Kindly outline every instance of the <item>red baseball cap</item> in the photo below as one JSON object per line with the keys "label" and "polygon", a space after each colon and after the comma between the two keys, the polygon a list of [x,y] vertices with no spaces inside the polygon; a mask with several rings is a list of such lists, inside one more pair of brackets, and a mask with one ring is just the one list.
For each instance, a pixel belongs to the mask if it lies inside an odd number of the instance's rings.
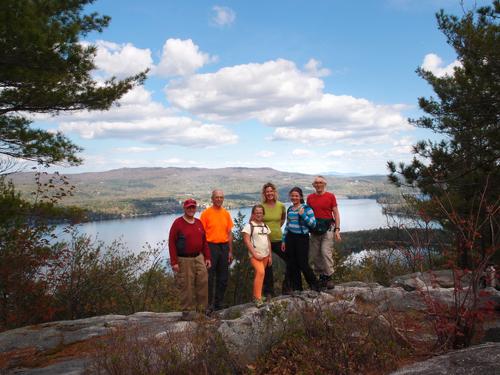
{"label": "red baseball cap", "polygon": [[192,207],[192,206],[196,207],[197,206],[197,202],[193,199],[188,199],[184,201],[183,206],[185,208]]}

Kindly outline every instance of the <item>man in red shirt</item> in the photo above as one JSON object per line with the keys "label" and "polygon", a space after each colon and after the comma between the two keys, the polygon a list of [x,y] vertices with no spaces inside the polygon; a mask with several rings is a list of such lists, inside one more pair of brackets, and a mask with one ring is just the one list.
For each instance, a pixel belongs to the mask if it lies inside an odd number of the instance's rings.
{"label": "man in red shirt", "polygon": [[334,289],[334,283],[332,279],[334,271],[333,253],[334,249],[334,240],[341,241],[340,230],[340,216],[335,195],[326,191],[327,182],[323,176],[316,176],[312,185],[315,189],[315,193],[310,194],[307,198],[307,203],[313,210],[317,222],[316,228],[311,230],[310,241],[310,262],[313,269],[319,276],[320,287],[330,289]]}
{"label": "man in red shirt", "polygon": [[196,210],[197,204],[194,199],[188,199],[183,203],[184,215],[176,219],[173,223],[170,229],[168,247],[169,245],[170,262],[175,275],[176,280],[179,290],[181,307],[183,311],[183,318],[189,317],[191,312],[196,310],[204,312],[208,306],[208,274],[207,269],[211,267],[211,260],[210,253],[203,226],[200,220],[194,217]]}

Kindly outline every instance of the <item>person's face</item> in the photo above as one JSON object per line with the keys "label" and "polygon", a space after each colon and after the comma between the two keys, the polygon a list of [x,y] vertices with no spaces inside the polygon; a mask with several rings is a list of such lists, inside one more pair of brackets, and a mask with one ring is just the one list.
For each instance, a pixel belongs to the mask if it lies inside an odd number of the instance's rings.
{"label": "person's face", "polygon": [[300,198],[301,200],[300,194],[298,192],[294,191],[295,192],[290,193],[289,197],[291,202],[295,205],[295,204],[300,203]]}
{"label": "person's face", "polygon": [[222,191],[215,191],[213,195],[212,196],[212,202],[215,207],[222,207],[222,205],[224,201],[224,195]]}
{"label": "person's face", "polygon": [[325,191],[326,187],[326,182],[321,179],[315,179],[313,183],[314,184],[312,184],[316,191],[316,193],[322,193]]}
{"label": "person's face", "polygon": [[255,209],[253,214],[254,218],[254,220],[259,222],[263,220],[264,214],[264,213],[263,209],[259,207]]}
{"label": "person's face", "polygon": [[275,191],[272,187],[268,187],[264,190],[264,194],[266,201],[274,201],[276,196]]}
{"label": "person's face", "polygon": [[196,206],[191,206],[184,208],[184,212],[185,216],[189,218],[193,218],[196,212]]}

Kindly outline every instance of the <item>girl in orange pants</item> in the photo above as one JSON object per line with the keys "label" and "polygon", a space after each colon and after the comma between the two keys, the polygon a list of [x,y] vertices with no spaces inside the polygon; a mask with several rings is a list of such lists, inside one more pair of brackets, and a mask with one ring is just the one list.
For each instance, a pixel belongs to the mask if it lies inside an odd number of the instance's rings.
{"label": "girl in orange pants", "polygon": [[259,308],[263,306],[264,302],[262,298],[262,290],[265,272],[265,268],[272,265],[271,244],[269,236],[271,230],[263,221],[265,210],[263,206],[259,204],[254,206],[252,209],[250,222],[246,224],[242,230],[244,242],[247,248],[251,263],[255,271],[255,275],[253,287],[254,304]]}

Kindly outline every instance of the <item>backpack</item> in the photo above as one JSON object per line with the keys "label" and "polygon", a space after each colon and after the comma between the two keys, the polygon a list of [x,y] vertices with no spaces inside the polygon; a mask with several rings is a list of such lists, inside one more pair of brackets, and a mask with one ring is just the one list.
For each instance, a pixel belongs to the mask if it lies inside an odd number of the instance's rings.
{"label": "backpack", "polygon": [[[251,231],[250,234],[250,238],[251,242],[255,249],[255,244],[253,238],[254,227],[256,227],[256,226],[252,224],[251,219],[249,222]],[[271,231],[265,222],[263,226],[258,225],[257,227],[261,227],[266,228],[267,232]]]}
{"label": "backpack", "polygon": [[320,235],[325,234],[330,228],[333,222],[334,222],[333,219],[330,219],[316,218],[316,224],[314,228],[311,228],[311,233],[317,234]]}
{"label": "backpack", "polygon": [[[307,222],[306,221],[306,226],[309,228],[310,232],[316,234],[321,235],[327,232],[330,228],[332,223],[333,223],[333,219],[328,219],[316,218],[316,223],[314,227],[309,226]],[[302,229],[302,224],[303,220],[299,214],[298,216],[299,220],[299,224]],[[292,207],[293,206],[290,206],[287,211],[287,215],[288,217],[288,213]],[[310,207],[305,204],[304,205],[304,209]]]}

